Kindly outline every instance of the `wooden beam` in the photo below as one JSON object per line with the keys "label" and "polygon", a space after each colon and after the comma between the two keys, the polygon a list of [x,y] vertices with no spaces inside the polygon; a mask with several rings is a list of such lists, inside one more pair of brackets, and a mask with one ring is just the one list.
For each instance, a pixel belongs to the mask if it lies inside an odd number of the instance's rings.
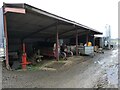
{"label": "wooden beam", "polygon": [[15,8],[5,7],[4,12],[5,13],[9,12],[18,13],[25,14],[25,9],[21,8]]}

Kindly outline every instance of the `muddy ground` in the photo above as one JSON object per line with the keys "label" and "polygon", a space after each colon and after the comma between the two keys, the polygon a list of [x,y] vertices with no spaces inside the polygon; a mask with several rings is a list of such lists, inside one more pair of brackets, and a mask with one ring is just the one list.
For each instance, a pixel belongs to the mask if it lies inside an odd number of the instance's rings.
{"label": "muddy ground", "polygon": [[[5,88],[118,88],[118,52],[120,54],[117,49],[114,50],[106,50],[104,54],[96,53],[95,57],[93,58],[92,58],[88,56],[83,56],[73,57],[68,59],[67,64],[65,64],[61,66],[57,65],[60,67],[58,69],[56,65],[54,69],[53,67],[52,70],[48,69],[43,70],[43,69],[38,70],[34,71],[7,71],[7,70],[3,68],[2,75],[2,87]],[[48,67],[49,69],[49,66]]]}

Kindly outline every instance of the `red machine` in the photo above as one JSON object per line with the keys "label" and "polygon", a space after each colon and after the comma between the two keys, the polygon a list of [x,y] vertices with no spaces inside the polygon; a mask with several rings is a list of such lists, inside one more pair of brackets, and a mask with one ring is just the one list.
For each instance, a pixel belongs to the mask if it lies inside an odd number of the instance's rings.
{"label": "red machine", "polygon": [[22,66],[22,69],[25,70],[26,70],[26,65],[31,63],[32,62],[27,62],[27,57],[25,49],[25,44],[23,42],[23,49],[22,60],[22,64],[21,62]]}

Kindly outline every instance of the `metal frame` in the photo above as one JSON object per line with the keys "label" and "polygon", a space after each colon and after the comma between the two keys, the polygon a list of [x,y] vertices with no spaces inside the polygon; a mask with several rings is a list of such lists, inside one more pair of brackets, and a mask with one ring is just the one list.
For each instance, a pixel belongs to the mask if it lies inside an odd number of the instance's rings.
{"label": "metal frame", "polygon": [[[9,62],[8,49],[8,39],[7,26],[7,22],[6,13],[9,12],[20,13],[25,14],[25,9],[21,9],[13,8],[9,8],[5,7],[5,3],[3,3],[3,13],[4,27],[4,35],[6,39],[6,58],[5,56],[6,61],[5,64],[6,62],[6,67],[9,71],[10,69]],[[19,12],[19,10],[20,10],[20,11]]]}
{"label": "metal frame", "polygon": [[[66,33],[71,31],[76,30],[76,55],[78,55],[78,38],[79,32],[78,34],[78,29],[77,27],[86,29],[85,33],[86,31],[87,33],[87,30],[95,31],[95,30],[86,26],[75,22],[64,18],[53,14],[47,12],[40,9],[38,9],[32,6],[25,4],[23,4],[24,7],[23,8],[19,8],[19,10],[16,6],[16,8],[5,7],[5,3],[3,3],[4,17],[4,29],[6,40],[6,61],[7,69],[9,65],[8,50],[8,40],[7,29],[6,16],[6,12],[20,13],[24,13],[25,15],[25,11],[26,9],[28,10],[32,10],[30,11],[36,12],[40,14],[42,14],[54,19],[55,21],[57,20],[62,21],[62,23],[66,23],[67,25],[67,22],[69,26],[69,24],[74,25],[75,25],[75,28],[68,31],[62,32],[64,33],[59,34],[58,29],[58,25],[60,24],[58,21],[56,24],[56,22],[50,25],[46,26],[41,29],[34,32],[22,38],[22,40],[23,40],[35,34],[45,30],[54,26],[56,26],[56,55],[57,53],[56,59],[59,60],[59,54],[58,50],[59,40],[59,35],[62,35]],[[100,33],[101,32],[96,31],[96,33]],[[88,35],[86,41],[88,42]]]}

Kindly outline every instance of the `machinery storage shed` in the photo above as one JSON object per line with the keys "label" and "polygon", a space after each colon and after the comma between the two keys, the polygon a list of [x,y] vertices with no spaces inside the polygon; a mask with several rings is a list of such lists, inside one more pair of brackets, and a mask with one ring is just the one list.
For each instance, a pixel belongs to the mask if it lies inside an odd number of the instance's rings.
{"label": "machinery storage shed", "polygon": [[76,38],[76,46],[78,43],[78,37],[79,35],[90,34],[92,35],[97,34],[102,34],[102,33],[95,30],[86,26],[70,20],[64,18],[50,13],[40,9],[34,7],[24,3],[14,4],[10,4],[4,3],[3,8],[2,6],[3,12],[3,18],[4,26],[4,30],[2,29],[0,29],[4,31],[3,36],[4,37],[6,38],[6,44],[5,48],[6,54],[6,65],[10,64],[9,63],[9,52],[16,51],[20,49],[22,45],[23,47],[25,46],[21,44],[25,43],[26,45],[26,52],[28,52],[29,53],[33,43],[39,41],[46,42],[50,41],[52,42],[56,42],[56,46],[57,48],[55,52],[56,52],[56,57],[57,61],[59,58],[58,51],[58,47],[59,39],[67,39],[72,37]]}

